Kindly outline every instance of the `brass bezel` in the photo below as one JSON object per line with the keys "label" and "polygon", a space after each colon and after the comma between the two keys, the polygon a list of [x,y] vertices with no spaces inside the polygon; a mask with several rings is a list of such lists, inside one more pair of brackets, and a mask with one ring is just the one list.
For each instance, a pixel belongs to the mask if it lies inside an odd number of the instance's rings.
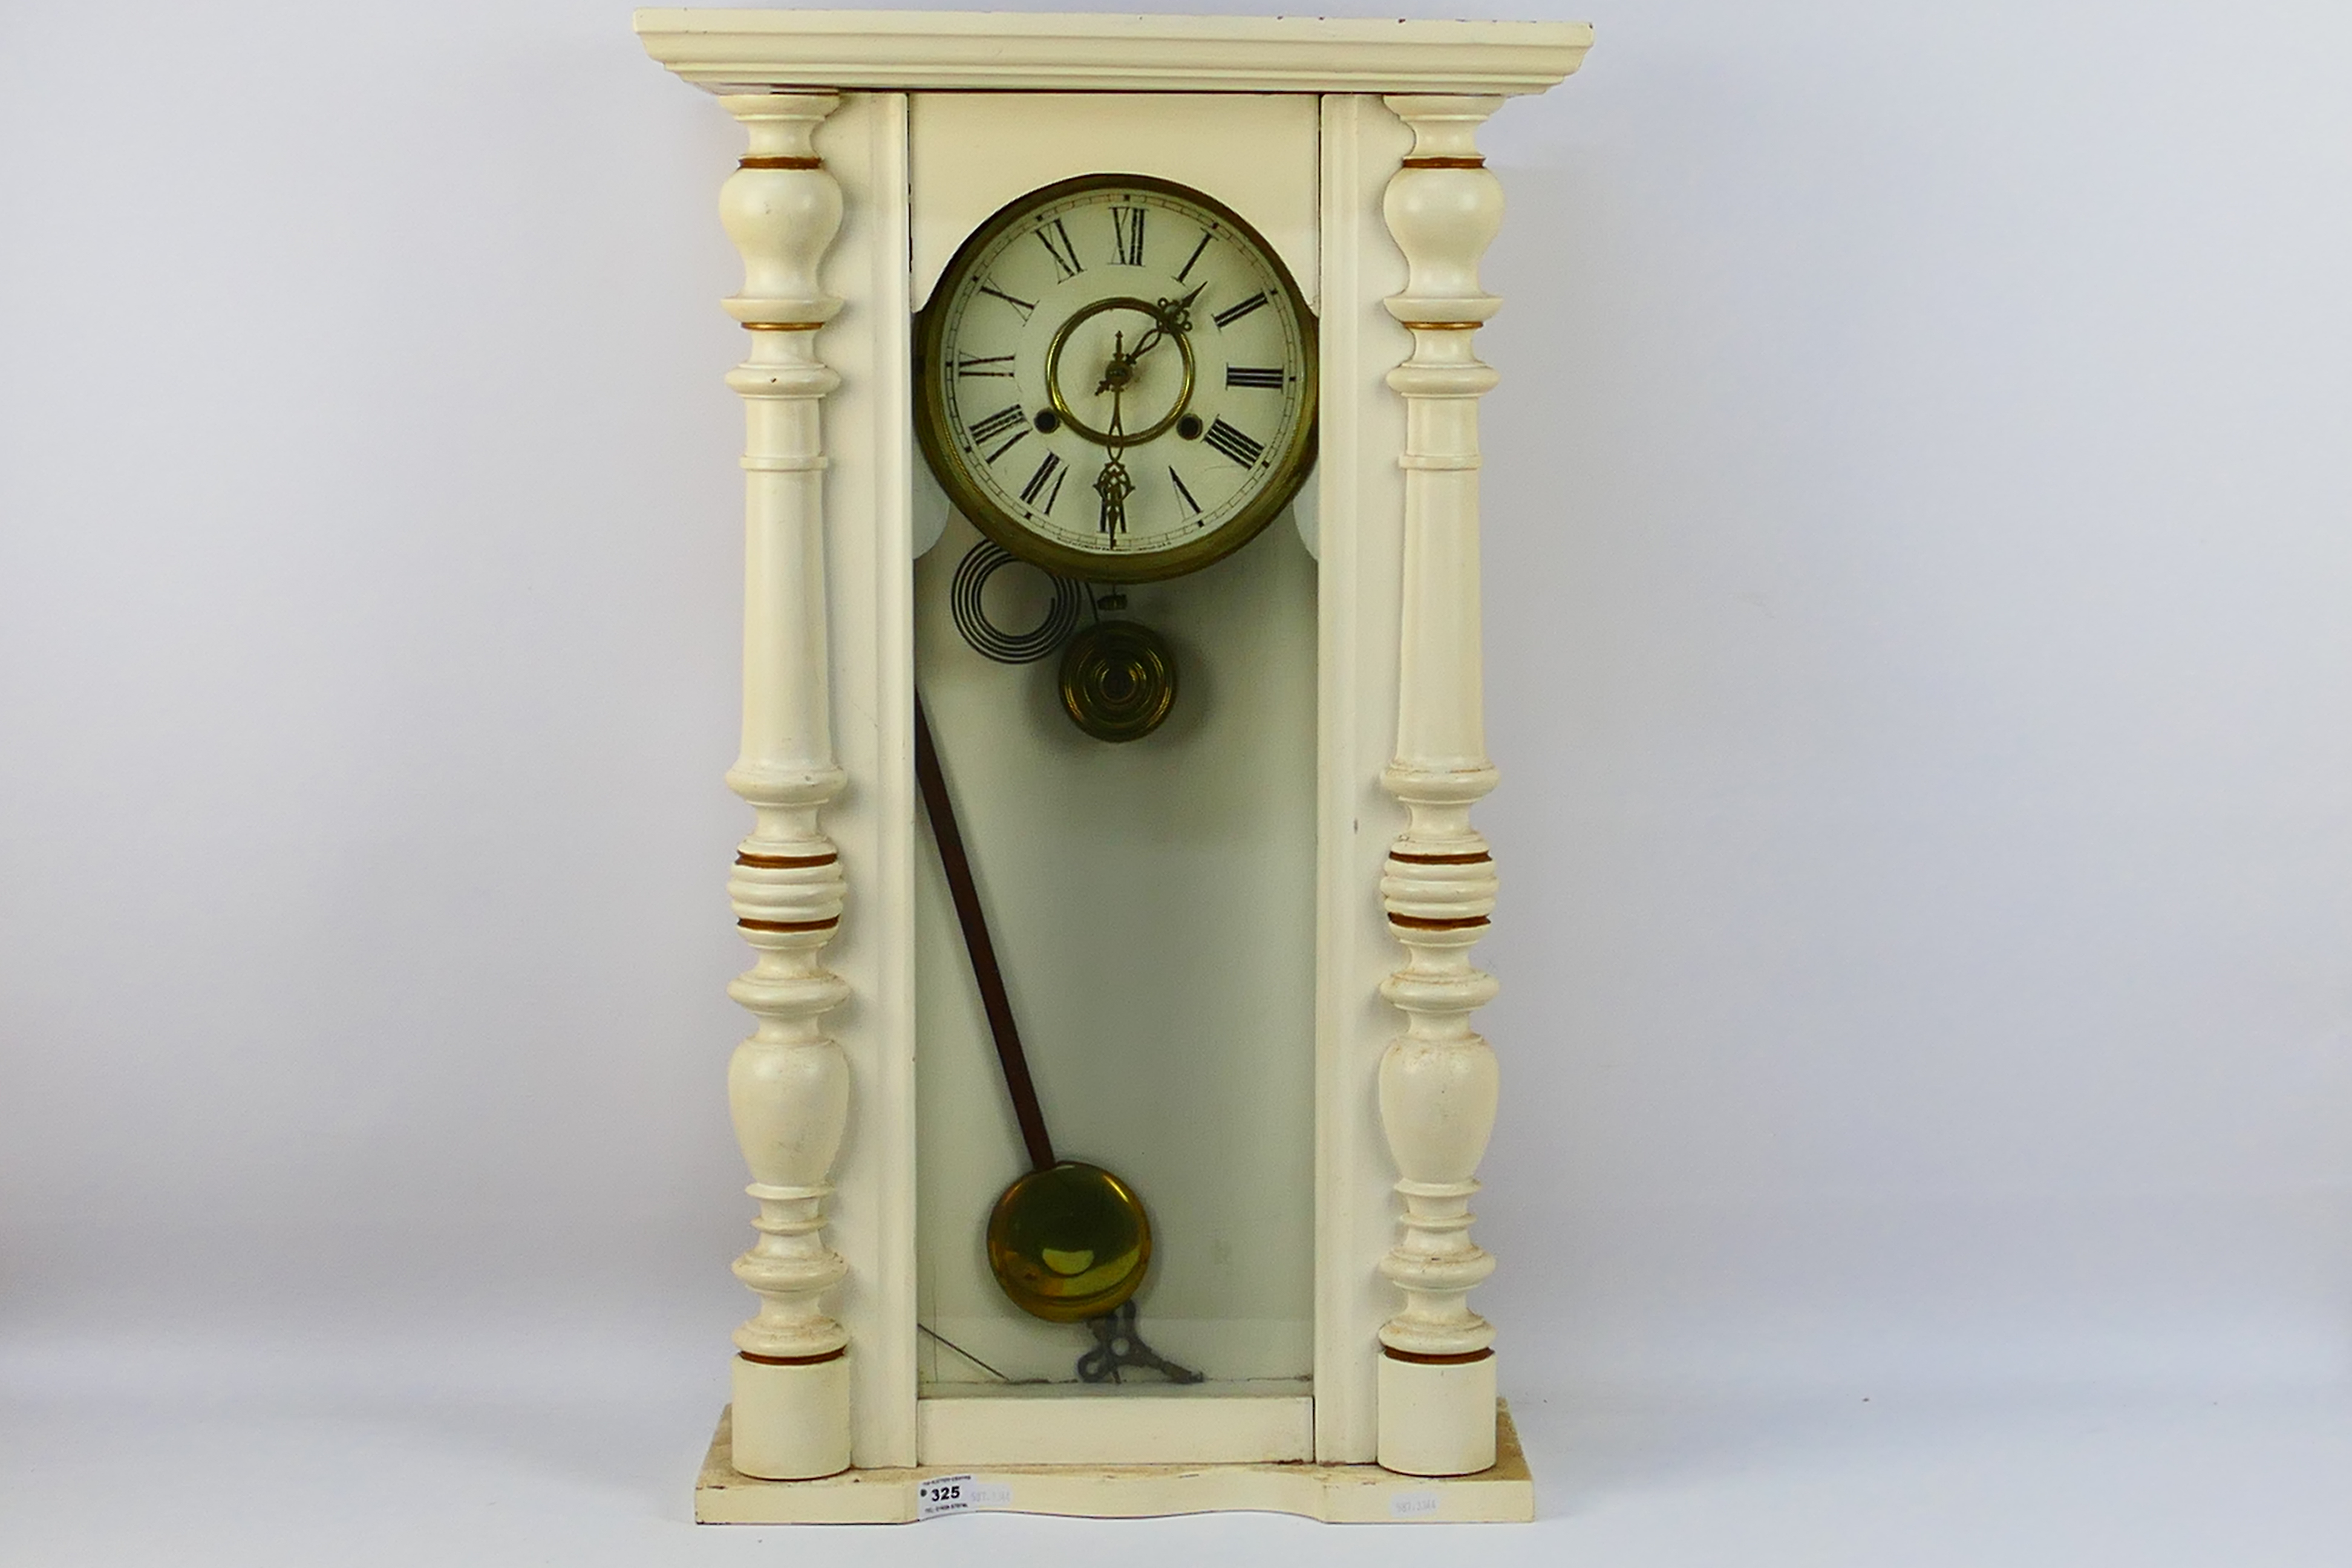
{"label": "brass bezel", "polygon": [[[1024,560],[1059,575],[1089,582],[1124,583],[1164,580],[1204,568],[1237,551],[1262,531],[1295,498],[1314,463],[1319,422],[1319,343],[1317,319],[1279,253],[1238,212],[1193,187],[1160,177],[1129,174],[1079,175],[1040,187],[1008,203],[982,223],[957,249],[916,319],[914,364],[917,441],[950,503],[983,534]],[[1233,518],[1211,532],[1165,551],[1123,554],[1076,550],[1041,538],[999,507],[965,471],[946,428],[945,397],[930,369],[944,363],[939,341],[947,316],[940,302],[952,298],[980,258],[998,237],[1039,209],[1074,195],[1102,188],[1149,191],[1196,205],[1245,238],[1265,260],[1300,328],[1304,416],[1256,494]]]}

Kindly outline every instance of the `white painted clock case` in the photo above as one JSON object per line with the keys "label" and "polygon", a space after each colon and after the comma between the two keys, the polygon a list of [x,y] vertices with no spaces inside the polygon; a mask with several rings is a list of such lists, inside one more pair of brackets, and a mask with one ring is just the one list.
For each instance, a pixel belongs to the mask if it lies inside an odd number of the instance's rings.
{"label": "white painted clock case", "polygon": [[[1319,604],[1316,1457],[1440,1474],[1473,1467],[1494,1385],[1488,1329],[1461,1301],[1493,1263],[1466,1239],[1468,1180],[1493,1118],[1493,1057],[1465,1025],[1493,984],[1464,963],[1492,901],[1492,868],[1465,813],[1492,784],[1477,717],[1475,401],[1493,382],[1468,345],[1496,302],[1476,287],[1476,263],[1501,215],[1472,140],[1497,97],[1325,98],[1320,231],[1325,331],[1323,510],[1367,526],[1328,530]],[[734,990],[761,1021],[730,1068],[730,1094],[761,1206],[761,1242],[737,1266],[763,1307],[739,1332],[739,1418],[747,1384],[822,1391],[808,1421],[765,1422],[788,1447],[843,1421],[840,1458],[871,1468],[912,1458],[908,1223],[910,1041],[904,925],[912,820],[906,764],[906,99],[773,90],[725,100],[752,132],[752,153],[721,200],[748,274],[730,307],[757,345],[730,381],[748,401],[745,750],[729,778],[761,816],[730,887],[760,963]],[[883,17],[817,13],[641,13],[650,48],[689,79],[780,79],[824,54],[823,75],[848,86],[982,43],[987,58],[940,67],[1000,86],[1221,85],[1241,77],[1293,91],[1340,79],[1394,88],[1539,91],[1572,68],[1590,33],[1559,26],[1128,18]],[[863,864],[877,915],[838,931],[844,859]],[[1392,1212],[1372,1131],[1403,1166],[1404,1242],[1383,1248]],[[1360,918],[1359,868],[1377,864],[1389,931]],[[1394,735],[1379,789],[1408,807],[1405,833],[1369,782]],[[836,289],[854,301],[821,358],[811,342],[841,306]],[[1355,1266],[1374,1253],[1406,1308]],[[1362,1005],[1381,973],[1381,992],[1407,1016]],[[835,742],[835,709],[857,716]],[[1362,1112],[1377,1079],[1379,1122]]]}

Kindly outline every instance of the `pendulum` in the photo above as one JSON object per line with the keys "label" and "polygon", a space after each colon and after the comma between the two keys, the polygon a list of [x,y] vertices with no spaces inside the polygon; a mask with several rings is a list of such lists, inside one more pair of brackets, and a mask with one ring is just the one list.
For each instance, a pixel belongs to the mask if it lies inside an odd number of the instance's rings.
{"label": "pendulum", "polygon": [[[1049,1139],[929,727],[918,696],[914,714],[918,784],[933,827],[967,950],[1032,1168],[1001,1194],[989,1218],[985,1245],[992,1271],[1006,1296],[1024,1311],[1054,1322],[1076,1322],[1106,1317],[1126,1305],[1146,1278],[1151,1254],[1151,1232],[1144,1206],[1133,1189],[1116,1174],[1090,1163],[1057,1158]],[[1133,1339],[1131,1307],[1121,1334]]]}

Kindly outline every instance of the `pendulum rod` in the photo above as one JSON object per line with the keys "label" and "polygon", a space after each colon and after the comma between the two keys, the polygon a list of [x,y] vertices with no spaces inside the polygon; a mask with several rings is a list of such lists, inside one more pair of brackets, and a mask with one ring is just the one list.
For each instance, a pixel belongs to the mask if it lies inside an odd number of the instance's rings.
{"label": "pendulum rod", "polygon": [[932,826],[967,952],[1032,1168],[1043,1172],[1057,1163],[977,891],[971,865],[920,698],[913,702],[917,782]]}

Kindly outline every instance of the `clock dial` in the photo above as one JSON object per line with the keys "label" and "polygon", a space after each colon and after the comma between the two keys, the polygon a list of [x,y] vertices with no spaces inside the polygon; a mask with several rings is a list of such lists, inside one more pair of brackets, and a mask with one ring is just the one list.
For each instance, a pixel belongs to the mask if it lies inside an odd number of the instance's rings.
{"label": "clock dial", "polygon": [[1289,502],[1312,463],[1316,402],[1314,321],[1281,259],[1244,220],[1210,197],[1172,183],[1138,175],[1092,175],[1045,187],[1003,208],[964,243],[937,285],[918,332],[917,434],[942,487],[976,526],[1005,548],[1062,576],[1109,582],[1155,580],[1203,567],[1244,544]]}

